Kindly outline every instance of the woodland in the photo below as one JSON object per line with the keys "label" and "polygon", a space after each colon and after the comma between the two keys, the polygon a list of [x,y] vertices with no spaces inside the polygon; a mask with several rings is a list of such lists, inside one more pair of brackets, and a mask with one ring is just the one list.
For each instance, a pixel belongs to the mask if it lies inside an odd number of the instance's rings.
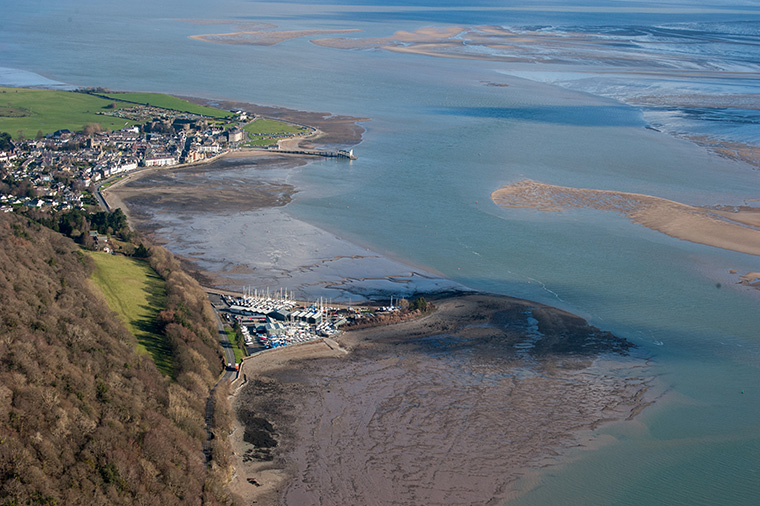
{"label": "woodland", "polygon": [[[151,267],[166,281],[166,306],[157,316],[156,326],[171,347],[172,373],[162,374],[147,353],[138,353],[136,339],[120,322],[90,279],[95,263],[71,238],[20,215],[9,213],[0,215],[0,505],[152,504],[165,506],[177,504],[231,504],[224,487],[230,474],[228,433],[231,421],[225,393],[228,387],[225,383],[214,389],[224,365],[214,315],[204,291],[167,250],[155,246],[141,247]],[[106,215],[101,226],[111,226]]]}

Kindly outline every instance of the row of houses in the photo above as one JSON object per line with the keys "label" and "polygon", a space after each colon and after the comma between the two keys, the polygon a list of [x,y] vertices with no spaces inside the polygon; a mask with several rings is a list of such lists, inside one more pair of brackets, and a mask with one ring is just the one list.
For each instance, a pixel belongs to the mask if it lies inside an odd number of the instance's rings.
{"label": "row of houses", "polygon": [[[246,139],[247,134],[237,126],[226,130],[214,124],[206,117],[147,106],[137,106],[101,113],[122,117],[131,121],[144,121],[143,126],[132,126],[116,131],[96,131],[97,127],[87,126],[82,133],[64,129],[32,139],[17,139],[12,141],[11,148],[0,151],[0,179],[7,183],[8,188],[0,192],[0,204],[4,211],[19,206],[40,208],[69,209],[73,207],[83,207],[82,190],[95,182],[142,167],[164,167],[201,161],[233,148]],[[244,122],[249,118],[242,111],[235,114],[236,120]]]}

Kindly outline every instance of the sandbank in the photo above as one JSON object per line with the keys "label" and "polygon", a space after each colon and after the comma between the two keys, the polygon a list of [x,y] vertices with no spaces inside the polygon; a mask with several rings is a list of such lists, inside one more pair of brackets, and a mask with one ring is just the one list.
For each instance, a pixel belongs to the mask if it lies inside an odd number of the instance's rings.
{"label": "sandbank", "polygon": [[743,142],[731,141],[704,136],[685,136],[686,139],[706,148],[723,157],[747,163],[756,167],[760,168],[760,147]]}
{"label": "sandbank", "polygon": [[244,27],[249,30],[261,30],[277,28],[277,25],[263,22],[256,22],[236,20],[226,19],[177,19],[177,21],[183,22],[195,25],[205,26],[220,25],[231,25],[239,27],[242,29]]}
{"label": "sandbank", "polygon": [[[512,30],[499,26],[451,26],[447,27],[427,27],[412,31],[399,31],[387,37],[361,38],[324,38],[311,40],[314,45],[345,50],[364,50],[373,49],[434,57],[515,63],[554,64],[550,72],[583,72],[583,67],[588,66],[590,75],[607,74],[625,79],[628,75],[680,80],[701,79],[758,79],[757,73],[738,71],[715,70],[713,63],[700,61],[698,56],[692,54],[693,62],[676,55],[667,57],[657,50],[644,44],[638,44],[634,47],[625,47],[626,41],[589,32],[532,30]],[[681,95],[667,92],[659,95],[645,95],[629,97],[625,101],[633,105],[678,108],[744,109],[757,110],[760,106],[754,95],[744,93],[707,95],[687,92]],[[760,167],[760,148],[751,144],[718,137],[685,137],[687,139],[724,157]]]}
{"label": "sandbank", "polygon": [[486,504],[502,502],[518,493],[510,486],[532,469],[564,463],[570,450],[591,444],[593,432],[600,424],[632,418],[647,401],[646,361],[626,356],[629,343],[592,327],[578,317],[553,308],[511,298],[482,295],[462,295],[435,300],[437,311],[420,319],[395,325],[343,333],[332,341],[270,351],[244,361],[233,402],[239,419],[233,436],[237,473],[230,488],[249,504],[429,504]]}
{"label": "sandbank", "polygon": [[241,31],[226,33],[194,35],[188,37],[191,39],[222,44],[271,46],[287,40],[303,37],[341,33],[349,33],[362,31],[357,29],[340,29],[336,30],[310,30],[288,31]]}
{"label": "sandbank", "polygon": [[491,194],[492,201],[502,207],[522,208],[558,212],[581,208],[617,212],[627,217],[633,222],[682,240],[760,256],[760,229],[756,228],[760,222],[760,208],[740,208],[732,211],[698,207],[648,195],[613,191],[571,188],[551,185],[529,180],[525,180],[504,186]]}

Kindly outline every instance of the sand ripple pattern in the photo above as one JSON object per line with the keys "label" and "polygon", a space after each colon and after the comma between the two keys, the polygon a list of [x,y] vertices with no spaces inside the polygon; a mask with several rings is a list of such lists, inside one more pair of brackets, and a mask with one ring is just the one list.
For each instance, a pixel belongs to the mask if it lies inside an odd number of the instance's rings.
{"label": "sand ripple pattern", "polygon": [[[237,470],[260,485],[243,492],[247,499],[276,501],[275,497],[254,496],[268,487],[279,489],[279,504],[318,505],[437,505],[498,504],[512,495],[511,484],[531,470],[556,463],[565,450],[587,443],[588,431],[607,420],[628,418],[638,409],[649,380],[641,376],[644,361],[619,355],[629,346],[623,340],[587,325],[582,319],[557,310],[514,299],[470,295],[442,301],[436,314],[423,320],[349,333],[340,341],[352,351],[347,357],[314,359],[307,354],[296,361],[270,369],[262,360],[246,368],[252,375],[238,398],[238,414],[244,418],[264,417],[272,421],[281,443],[275,461]],[[278,467],[288,469],[285,489],[267,483],[267,473]]]}

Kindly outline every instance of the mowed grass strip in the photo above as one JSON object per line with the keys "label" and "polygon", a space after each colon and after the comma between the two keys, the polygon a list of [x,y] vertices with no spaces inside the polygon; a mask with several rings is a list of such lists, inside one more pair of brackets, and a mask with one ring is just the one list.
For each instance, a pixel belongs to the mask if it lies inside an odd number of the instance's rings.
{"label": "mowed grass strip", "polygon": [[109,93],[103,95],[116,100],[122,100],[143,105],[149,105],[155,107],[217,118],[225,118],[231,116],[231,112],[215,108],[194,104],[186,100],[169,95],[154,93],[130,92],[123,92],[119,93]]}
{"label": "mowed grass strip", "polygon": [[109,106],[113,101],[86,94],[66,91],[0,87],[0,132],[8,132],[15,141],[20,139],[19,130],[25,138],[34,138],[40,130],[44,134],[52,133],[60,129],[68,129],[72,131],[80,131],[88,123],[97,123],[108,130],[116,130],[136,124],[136,122],[97,113],[129,107],[126,103],[116,103],[111,110]]}
{"label": "mowed grass strip", "polygon": [[245,125],[242,129],[248,134],[250,139],[246,144],[253,145],[264,145],[275,144],[277,140],[287,137],[290,134],[303,135],[309,133],[309,129],[277,120],[259,118]]}
{"label": "mowed grass strip", "polygon": [[108,304],[138,341],[138,351],[148,353],[161,372],[168,377],[173,375],[173,366],[171,349],[163,336],[157,332],[156,317],[166,304],[166,295],[165,282],[145,261],[97,252],[89,252],[97,267],[91,279],[104,295]]}

